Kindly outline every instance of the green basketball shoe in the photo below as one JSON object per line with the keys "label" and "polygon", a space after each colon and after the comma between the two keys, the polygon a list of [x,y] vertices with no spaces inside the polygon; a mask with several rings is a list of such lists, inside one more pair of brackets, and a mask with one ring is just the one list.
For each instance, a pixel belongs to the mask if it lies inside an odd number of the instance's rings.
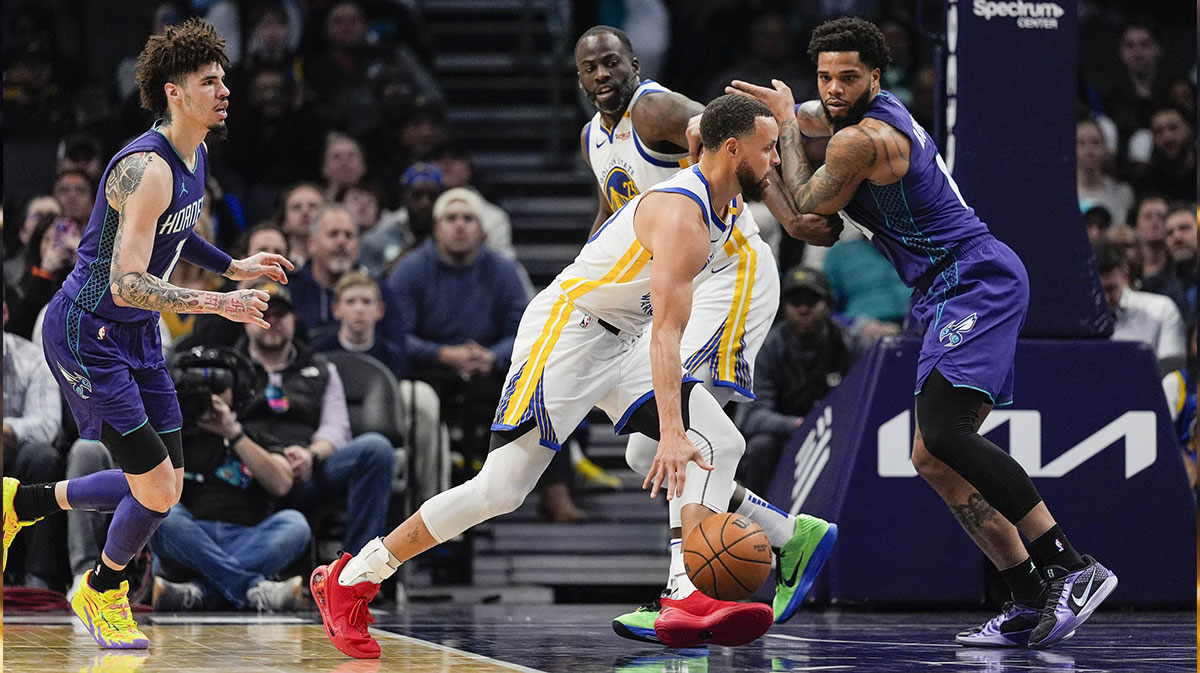
{"label": "green basketball shoe", "polygon": [[816,577],[827,560],[837,537],[837,525],[809,515],[798,514],[793,536],[778,552],[777,584],[773,607],[776,623],[783,623],[792,617],[809,591]]}
{"label": "green basketball shoe", "polygon": [[658,644],[662,643],[655,633],[655,623],[659,616],[661,608],[661,602],[657,599],[651,603],[641,606],[634,611],[620,615],[612,621],[613,630],[619,636],[633,640]]}

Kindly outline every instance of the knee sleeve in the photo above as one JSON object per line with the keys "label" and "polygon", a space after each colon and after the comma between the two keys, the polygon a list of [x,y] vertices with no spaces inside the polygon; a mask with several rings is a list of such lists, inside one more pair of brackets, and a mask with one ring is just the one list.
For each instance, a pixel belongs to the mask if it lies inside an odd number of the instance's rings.
{"label": "knee sleeve", "polygon": [[433,537],[440,543],[457,536],[469,528],[490,518],[516,510],[533,489],[556,453],[540,445],[537,431],[529,430],[513,441],[501,445],[489,453],[479,473],[467,482],[437,495],[425,502],[420,509],[423,520]]}
{"label": "knee sleeve", "polygon": [[974,428],[981,409],[987,401],[983,394],[968,388],[955,388],[936,368],[928,377],[916,402],[917,423],[927,451],[950,467],[975,488],[986,501],[1014,525],[1041,501],[1040,495],[1026,472],[1012,456],[979,434]]}
{"label": "knee sleeve", "polygon": [[646,475],[650,469],[657,450],[658,442],[642,433],[632,433],[629,438],[626,448],[626,460],[630,468],[640,475]]}
{"label": "knee sleeve", "polygon": [[182,445],[181,430],[175,430],[159,435],[166,447],[173,469],[182,469],[184,466],[184,458]]}
{"label": "knee sleeve", "polygon": [[706,390],[693,388],[687,400],[691,422],[686,433],[703,457],[714,467],[713,471],[705,471],[693,462],[688,464],[683,492],[682,504],[700,504],[715,512],[726,512],[734,489],[734,478],[738,463],[745,451],[745,440],[714,398]]}
{"label": "knee sleeve", "polygon": [[[102,423],[101,434],[102,442],[109,450],[118,466],[126,473],[132,475],[145,474],[167,459],[170,454],[165,440],[174,436],[173,443],[178,440],[180,432],[177,431],[160,436],[147,423],[126,434],[122,434],[107,423]],[[182,466],[182,451],[180,447],[179,451],[178,466]],[[175,458],[172,456],[172,465],[175,466]]]}

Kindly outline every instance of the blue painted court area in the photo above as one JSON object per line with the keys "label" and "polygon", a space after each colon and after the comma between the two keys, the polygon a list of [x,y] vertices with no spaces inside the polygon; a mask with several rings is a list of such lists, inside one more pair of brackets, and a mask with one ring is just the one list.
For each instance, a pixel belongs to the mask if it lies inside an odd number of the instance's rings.
{"label": "blue painted court area", "polygon": [[676,650],[620,639],[610,629],[610,620],[628,606],[567,605],[555,606],[493,605],[439,608],[435,605],[415,606],[395,615],[377,615],[376,629],[422,639],[529,669],[550,672],[581,672],[585,671],[701,673],[779,671],[869,671],[877,673],[929,671],[984,671],[991,673],[1026,671],[1052,671],[1146,673],[1197,671],[1196,613],[1100,611],[1071,639],[1043,651],[964,648],[953,643],[956,632],[992,616],[982,612],[871,612],[846,610],[802,611],[785,625],[777,625],[756,643],[738,648],[717,647]]}

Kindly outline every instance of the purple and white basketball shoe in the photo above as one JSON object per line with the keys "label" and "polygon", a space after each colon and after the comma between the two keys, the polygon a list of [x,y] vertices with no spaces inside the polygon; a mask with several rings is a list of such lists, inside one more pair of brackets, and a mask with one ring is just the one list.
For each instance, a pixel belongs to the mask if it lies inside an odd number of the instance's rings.
{"label": "purple and white basketball shoe", "polygon": [[1040,611],[1038,622],[1029,635],[1027,645],[1031,648],[1043,648],[1063,639],[1091,616],[1094,611],[1114,590],[1118,582],[1117,576],[1086,554],[1083,558],[1087,565],[1083,568],[1070,573],[1060,566],[1046,566],[1041,570],[1047,582],[1047,601]]}
{"label": "purple and white basketball shoe", "polygon": [[[956,643],[968,647],[1013,648],[1026,646],[1031,632],[1039,621],[1039,610],[1008,600],[1004,605],[1000,614],[981,625],[963,631],[956,636]],[[1063,639],[1071,637],[1074,633],[1068,633]]]}

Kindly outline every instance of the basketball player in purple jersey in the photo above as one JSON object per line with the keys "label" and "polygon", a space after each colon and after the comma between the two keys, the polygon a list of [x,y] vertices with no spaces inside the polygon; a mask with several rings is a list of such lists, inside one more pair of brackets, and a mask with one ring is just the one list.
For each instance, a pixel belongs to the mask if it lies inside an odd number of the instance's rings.
{"label": "basketball player in purple jersey", "polygon": [[[775,79],[771,89],[735,80],[728,89],[767,103],[780,125],[781,175],[796,213],[836,214],[864,231],[875,247],[894,265],[903,281],[919,293],[913,314],[927,326],[919,359],[915,392],[917,429],[911,458],[918,472],[943,498],[966,531],[999,570],[1014,595],[998,617],[956,636],[960,645],[1041,648],[1070,636],[1114,589],[1118,578],[1090,557],[1077,554],[1053,518],[1026,472],[1010,455],[976,432],[993,406],[1012,402],[1014,352],[1027,309],[1029,289],[1024,265],[1011,249],[995,238],[964,201],[930,137],[896,98],[880,88],[880,76],[890,57],[878,27],[861,19],[844,17],[816,27],[807,51],[817,66],[819,100],[796,106],[789,87]],[[829,136],[824,165],[815,169],[801,150],[802,137]],[[806,232],[789,230],[804,239]],[[1026,552],[1021,535],[1030,541]]]}
{"label": "basketball player in purple jersey", "polygon": [[55,512],[71,509],[114,512],[101,560],[86,575],[71,605],[99,645],[108,648],[147,648],[148,641],[131,616],[123,570],[178,501],[183,483],[182,419],[173,383],[165,364],[158,328],[159,312],[216,314],[265,327],[266,293],[255,289],[218,293],[180,288],[167,282],[180,258],[236,281],[266,276],[284,283],[291,263],[277,254],[261,253],[235,261],[192,231],[202,208],[207,167],[206,134],[224,135],[229,92],[224,83],[224,41],[207,21],[190,20],[151,37],[136,62],[142,106],[164,118],[116,154],[110,162],[79,248],[77,265],[48,306],[43,329],[44,352],[51,370],[66,396],[82,437],[102,441],[121,467],[66,481],[24,486],[7,477],[3,480],[4,556],[19,529]]}

